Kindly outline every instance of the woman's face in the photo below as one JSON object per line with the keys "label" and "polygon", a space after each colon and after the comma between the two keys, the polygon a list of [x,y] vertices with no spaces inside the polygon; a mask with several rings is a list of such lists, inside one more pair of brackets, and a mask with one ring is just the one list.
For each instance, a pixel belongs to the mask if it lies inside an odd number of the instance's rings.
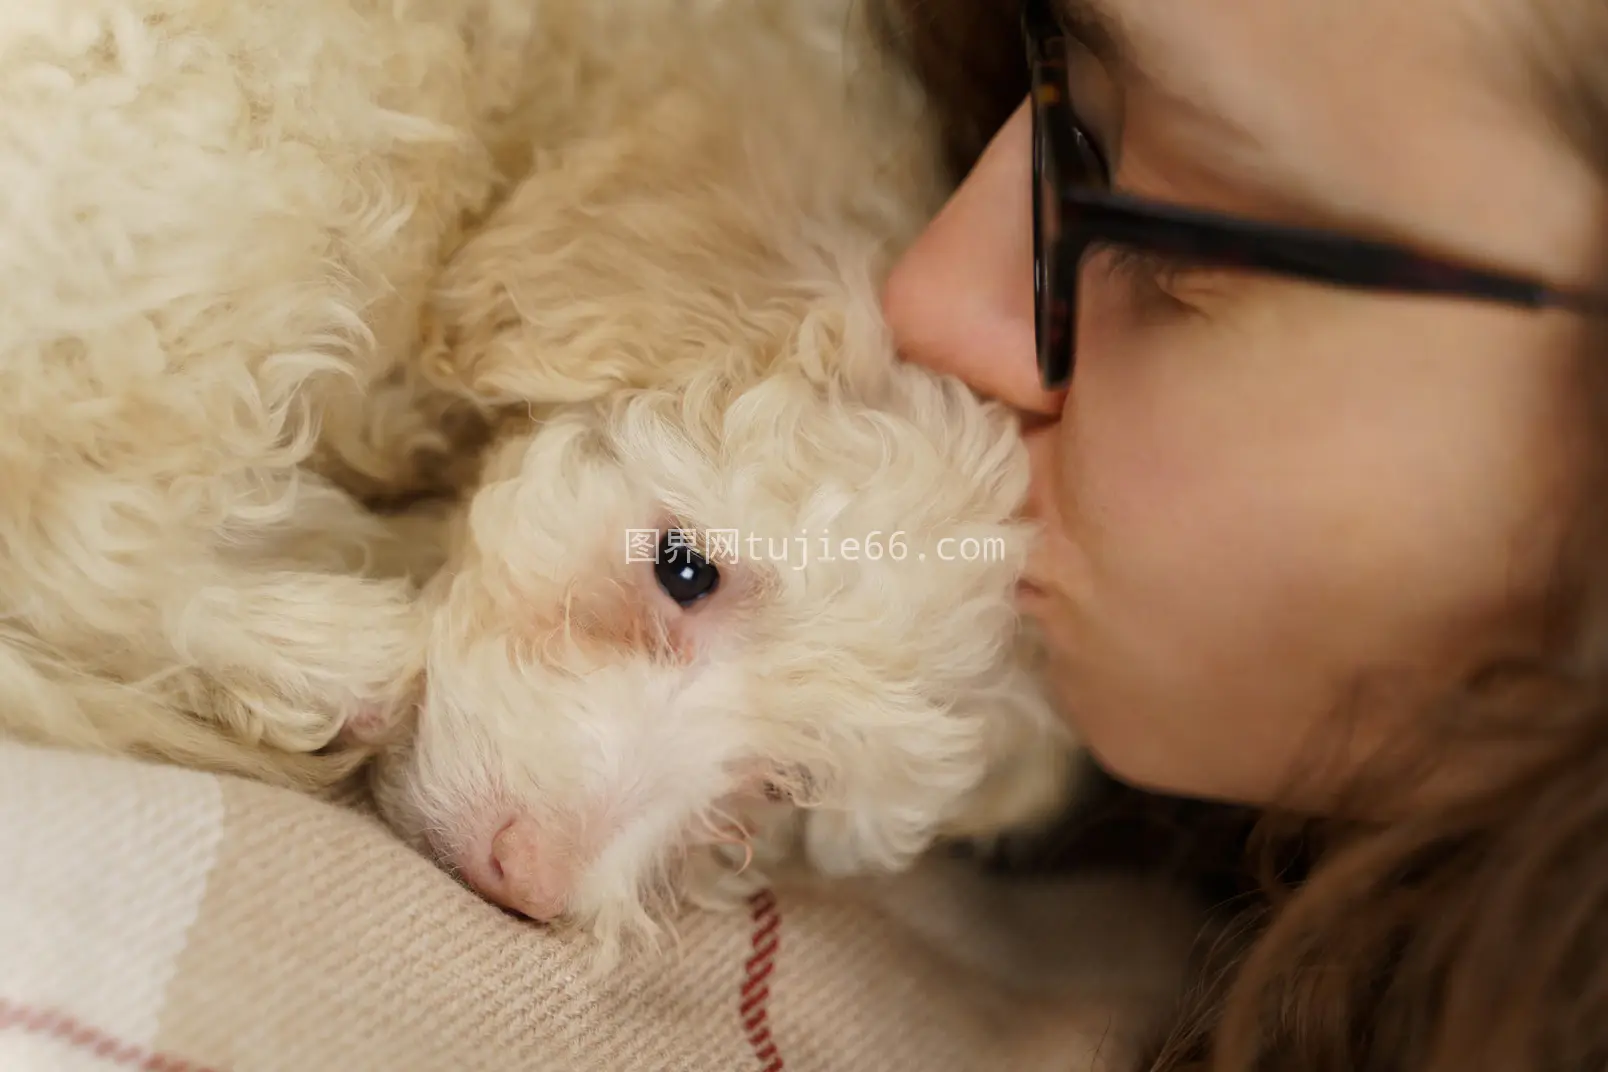
{"label": "woman's face", "polygon": [[[1520,653],[1536,642],[1533,613],[1553,562],[1578,457],[1577,319],[1469,303],[1353,292],[1261,276],[1184,270],[1170,275],[1096,254],[1083,271],[1076,372],[1068,391],[1048,395],[1037,386],[1032,323],[1030,120],[1023,109],[1003,129],[972,175],[889,280],[887,310],[906,357],[956,374],[1044,420],[1029,433],[1037,484],[1032,508],[1051,530],[1032,564],[1024,608],[1041,621],[1057,654],[1057,687],[1067,717],[1113,773],[1156,790],[1321,809],[1333,783],[1299,768],[1341,718],[1361,712],[1339,755],[1350,760],[1488,659]],[[1109,34],[1119,51],[1094,44],[1074,62],[1072,98],[1124,192],[1280,222],[1339,227],[1578,286],[1590,283],[1607,223],[1598,182],[1524,96],[1526,5],[1517,0],[1207,0],[1186,4],[1086,0],[1075,14]]]}

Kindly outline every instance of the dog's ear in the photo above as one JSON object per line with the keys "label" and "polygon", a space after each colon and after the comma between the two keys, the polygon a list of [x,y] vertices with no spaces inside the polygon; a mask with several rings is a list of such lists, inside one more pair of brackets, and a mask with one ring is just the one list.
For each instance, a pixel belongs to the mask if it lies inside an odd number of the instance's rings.
{"label": "dog's ear", "polygon": [[441,386],[494,406],[555,404],[591,400],[620,390],[682,381],[687,373],[726,360],[735,340],[778,330],[771,240],[775,211],[759,197],[721,177],[742,172],[737,161],[745,147],[721,121],[722,113],[668,92],[618,128],[538,155],[532,170],[454,253],[438,277],[426,315],[426,369]]}
{"label": "dog's ear", "polygon": [[564,184],[539,176],[526,180],[458,250],[440,274],[424,312],[425,374],[447,389],[491,407],[525,404],[545,405],[591,400],[623,386],[644,385],[654,373],[655,342],[662,332],[640,268],[632,263],[630,246],[607,219],[587,219],[585,212],[561,202]]}

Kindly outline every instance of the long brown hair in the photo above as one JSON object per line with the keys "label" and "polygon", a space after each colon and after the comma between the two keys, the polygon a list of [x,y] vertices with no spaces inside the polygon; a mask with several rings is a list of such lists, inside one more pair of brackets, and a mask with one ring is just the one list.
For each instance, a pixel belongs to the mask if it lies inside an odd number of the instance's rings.
{"label": "long brown hair", "polygon": [[[1146,1070],[1337,1072],[1541,1072],[1608,1067],[1608,594],[1608,521],[1582,518],[1558,570],[1554,657],[1524,666],[1483,667],[1431,728],[1439,748],[1493,741],[1518,760],[1494,783],[1389,824],[1322,827],[1266,815],[1254,838],[1261,896],[1245,901],[1166,1034],[1143,1065]],[[1014,5],[997,0],[883,0],[889,43],[916,69],[945,118],[957,179],[1028,91]],[[1590,0],[1553,0],[1525,13],[1533,34],[1505,45],[1511,55],[1534,52],[1522,87],[1535,92],[1538,121],[1551,121],[1608,180],[1608,16]],[[1586,363],[1597,433],[1608,436],[1608,361]],[[1360,795],[1411,779],[1407,749],[1399,762],[1378,767]],[[1608,452],[1598,440],[1591,485],[1598,500],[1608,485]],[[1608,338],[1593,349],[1608,355]]]}

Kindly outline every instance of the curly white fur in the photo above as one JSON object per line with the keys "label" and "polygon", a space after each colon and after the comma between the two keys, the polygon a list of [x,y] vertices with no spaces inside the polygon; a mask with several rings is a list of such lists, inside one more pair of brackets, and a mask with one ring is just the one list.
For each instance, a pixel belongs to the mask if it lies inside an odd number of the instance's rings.
{"label": "curly white fur", "polygon": [[[979,836],[1044,815],[1066,799],[1069,747],[1040,690],[1011,600],[1031,532],[1016,520],[1028,478],[1014,417],[951,380],[895,361],[876,301],[885,268],[942,199],[937,137],[918,91],[875,47],[850,0],[604,5],[585,0],[595,25],[565,44],[579,72],[539,133],[531,171],[451,259],[432,301],[430,375],[509,417],[442,571],[427,593],[433,619],[414,717],[380,767],[377,795],[390,819],[494,900],[538,918],[582,926],[601,939],[602,964],[629,938],[654,938],[676,899],[722,904],[760,880],[801,838],[806,858],[831,873],[903,868],[941,836]],[[670,598],[651,564],[629,560],[628,531],[737,532],[737,555],[703,547],[721,575],[713,594],[685,608]],[[797,539],[822,540],[835,562],[779,550]]]}
{"label": "curly white fur", "polygon": [[498,190],[498,122],[514,91],[524,2],[503,0],[417,5],[387,0],[0,0],[0,294],[0,729],[26,738],[77,747],[129,751],[310,786],[322,786],[351,767],[361,751],[317,755],[352,713],[390,703],[419,656],[418,606],[403,567],[408,554],[352,496],[419,489],[451,448],[453,402],[414,376],[421,299],[441,261]]}

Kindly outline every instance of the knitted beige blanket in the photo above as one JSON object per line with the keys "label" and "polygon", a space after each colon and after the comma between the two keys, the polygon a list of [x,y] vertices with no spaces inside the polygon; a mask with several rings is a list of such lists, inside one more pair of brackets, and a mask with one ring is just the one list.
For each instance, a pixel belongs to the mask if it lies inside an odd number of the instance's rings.
{"label": "knitted beige blanket", "polygon": [[636,1072],[985,1072],[1121,1068],[1141,1020],[1170,994],[1190,932],[1186,917],[1159,892],[1113,881],[1030,885],[997,883],[954,861],[941,861],[896,879],[773,889],[736,914],[687,916],[681,953],[669,960],[632,962],[599,986],[580,981],[578,952],[566,941],[482,902],[359,812],[225,777],[0,743],[0,1069],[177,1072]]}

